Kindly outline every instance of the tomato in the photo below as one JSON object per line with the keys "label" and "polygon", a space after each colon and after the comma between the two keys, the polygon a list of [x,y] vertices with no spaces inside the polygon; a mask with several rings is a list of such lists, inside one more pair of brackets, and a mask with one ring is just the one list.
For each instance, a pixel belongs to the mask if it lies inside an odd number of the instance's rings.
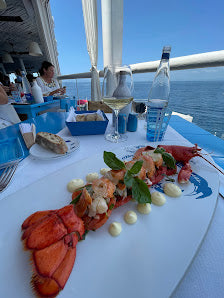
{"label": "tomato", "polygon": [[126,197],[121,197],[117,198],[116,205],[115,203],[115,208],[119,207],[125,204],[131,200],[133,198],[131,197],[133,196],[129,195]]}

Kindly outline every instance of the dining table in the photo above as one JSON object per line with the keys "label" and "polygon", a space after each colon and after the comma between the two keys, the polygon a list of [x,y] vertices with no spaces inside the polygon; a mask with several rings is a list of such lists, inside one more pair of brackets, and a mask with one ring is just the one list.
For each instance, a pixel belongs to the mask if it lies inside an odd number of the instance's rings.
{"label": "dining table", "polygon": [[[223,231],[224,223],[224,177],[223,173],[224,169],[224,140],[220,139],[192,123],[178,116],[172,115],[163,141],[169,144],[178,144],[184,146],[192,146],[192,144],[196,144],[209,154],[216,168],[212,167],[217,172],[217,176],[219,180],[219,185],[217,201],[212,219],[200,245],[198,248],[187,269],[181,277],[170,297],[175,298],[210,298],[214,297],[219,298],[224,297],[224,235]],[[12,126],[4,129],[0,130],[0,143],[10,135],[19,137],[24,150],[24,158],[19,164],[14,176],[10,184],[0,195],[0,202],[6,200],[12,195],[40,180],[48,177],[50,175],[65,169],[71,165],[90,158],[100,154],[103,156],[103,151],[108,151],[115,152],[121,148],[128,148],[137,145],[151,145],[146,139],[145,120],[139,119],[136,132],[126,132],[127,137],[127,141],[120,143],[113,143],[106,140],[104,135],[81,135],[76,137],[79,141],[79,148],[67,156],[63,158],[44,160],[36,158],[30,154],[20,134],[18,124]],[[37,132],[41,131],[45,131],[57,134],[62,137],[71,137],[71,133],[65,123],[68,113],[64,112],[49,112],[26,120],[26,122],[35,124]],[[106,133],[113,129],[112,124],[112,114],[106,114],[109,120],[109,122]],[[32,200],[32,194],[30,194],[30,200]]]}

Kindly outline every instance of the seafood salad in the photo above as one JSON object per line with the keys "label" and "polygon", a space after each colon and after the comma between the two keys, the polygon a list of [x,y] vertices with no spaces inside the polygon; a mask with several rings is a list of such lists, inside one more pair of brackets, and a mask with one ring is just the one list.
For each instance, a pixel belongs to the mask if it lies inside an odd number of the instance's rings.
{"label": "seafood salad", "polygon": [[[136,151],[132,160],[125,162],[118,159],[114,153],[105,151],[103,156],[105,164],[111,169],[102,171],[102,177],[88,180],[87,184],[83,185],[82,181],[74,181],[68,188],[72,192],[72,201],[68,205],[56,210],[37,211],[26,218],[22,225],[22,238],[25,250],[30,250],[31,254],[31,260],[33,264],[33,275],[31,281],[32,286],[38,297],[55,297],[64,288],[72,270],[75,262],[76,254],[76,246],[80,240],[84,240],[88,231],[94,231],[104,225],[112,214],[113,210],[127,203],[133,198],[138,204],[138,210],[144,214],[150,213],[150,205],[153,201],[160,207],[166,202],[163,196],[151,196],[150,187],[168,176],[177,174],[176,161],[183,163],[183,167],[178,174],[178,183],[188,183],[192,171],[190,167],[189,160],[195,156],[200,156],[198,147],[164,146],[160,145],[156,149],[149,146],[140,149]],[[137,219],[136,214],[129,214],[127,220],[132,225]],[[169,186],[168,189],[170,195],[178,196],[175,189]]]}

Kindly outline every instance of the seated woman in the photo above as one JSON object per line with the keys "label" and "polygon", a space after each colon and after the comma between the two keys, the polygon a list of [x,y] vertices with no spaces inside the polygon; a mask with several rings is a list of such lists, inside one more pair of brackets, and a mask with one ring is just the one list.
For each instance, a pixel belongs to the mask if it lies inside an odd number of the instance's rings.
{"label": "seated woman", "polygon": [[65,94],[65,88],[60,88],[58,81],[54,78],[54,67],[50,62],[44,61],[42,64],[41,68],[39,71],[40,75],[41,76],[36,79],[37,84],[39,85],[42,90],[43,96],[47,96],[51,95],[58,96]]}
{"label": "seated woman", "polygon": [[0,104],[2,105],[3,104],[7,104],[8,102],[8,97],[1,84],[0,85]]}
{"label": "seated woman", "polygon": [[11,125],[18,123],[21,121],[16,112],[14,108],[11,104],[8,104],[8,97],[4,89],[2,84],[0,84],[0,129],[4,128]]}

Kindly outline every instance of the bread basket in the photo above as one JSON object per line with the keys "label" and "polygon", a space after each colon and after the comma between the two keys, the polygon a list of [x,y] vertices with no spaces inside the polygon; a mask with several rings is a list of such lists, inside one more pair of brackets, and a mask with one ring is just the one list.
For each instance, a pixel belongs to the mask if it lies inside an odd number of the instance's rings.
{"label": "bread basket", "polygon": [[[95,135],[104,134],[106,130],[109,121],[108,119],[103,111],[101,111],[104,118],[104,120],[102,121],[90,121],[74,122],[70,122],[66,121],[66,124],[72,136],[87,135]],[[76,111],[76,114],[80,114],[95,113],[98,111]]]}

